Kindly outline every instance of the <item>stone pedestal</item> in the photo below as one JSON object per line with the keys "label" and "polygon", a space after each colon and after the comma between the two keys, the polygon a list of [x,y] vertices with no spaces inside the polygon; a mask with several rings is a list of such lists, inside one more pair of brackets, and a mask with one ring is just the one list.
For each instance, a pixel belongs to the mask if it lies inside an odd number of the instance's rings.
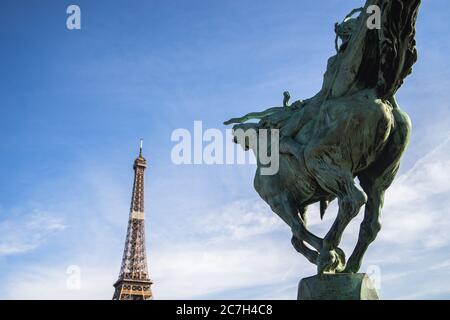
{"label": "stone pedestal", "polygon": [[371,280],[366,274],[359,273],[357,274],[332,274],[318,275],[302,279],[299,284],[298,293],[298,300],[379,300],[377,292]]}

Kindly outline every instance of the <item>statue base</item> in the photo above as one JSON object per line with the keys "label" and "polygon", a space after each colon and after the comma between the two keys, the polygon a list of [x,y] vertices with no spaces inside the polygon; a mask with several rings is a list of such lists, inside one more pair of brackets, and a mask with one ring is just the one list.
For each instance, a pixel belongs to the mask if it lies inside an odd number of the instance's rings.
{"label": "statue base", "polygon": [[379,298],[375,287],[371,279],[365,274],[360,273],[356,274],[352,274],[330,274],[318,275],[302,279],[299,284],[298,293],[298,300],[379,300]]}

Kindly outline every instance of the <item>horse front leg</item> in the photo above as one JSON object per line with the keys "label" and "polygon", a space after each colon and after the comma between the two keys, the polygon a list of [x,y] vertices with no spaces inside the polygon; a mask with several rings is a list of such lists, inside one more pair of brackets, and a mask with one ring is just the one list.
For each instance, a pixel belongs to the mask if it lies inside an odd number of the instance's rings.
{"label": "horse front leg", "polygon": [[297,238],[294,234],[291,240],[291,242],[296,251],[306,257],[311,263],[316,264],[317,264],[317,261],[319,254],[318,252],[307,247],[305,243]]}
{"label": "horse front leg", "polygon": [[309,168],[312,173],[321,187],[325,190],[338,197],[339,208],[337,216],[331,228],[324,238],[323,242],[323,246],[318,259],[318,274],[339,272],[343,270],[345,266],[345,258],[342,260],[342,253],[338,248],[343,232],[349,223],[358,213],[362,205],[366,203],[367,195],[356,187],[353,176],[350,172],[343,170],[337,166],[327,161],[323,161],[321,154],[327,154],[323,152],[319,149],[320,153],[311,153],[307,156],[312,156],[306,162],[310,164]]}
{"label": "horse front leg", "polygon": [[[312,250],[305,245],[304,241],[300,240],[297,236],[293,235],[291,241],[292,245],[296,250],[298,252],[307,258],[312,264],[317,264],[318,255],[321,248],[322,242],[323,240],[313,235],[312,236],[317,238],[318,244],[320,244],[320,249],[317,249],[318,251]],[[306,228],[307,226],[307,207],[301,207],[297,214],[293,209],[292,214],[294,215],[294,219],[300,219],[300,223]]]}
{"label": "horse front leg", "polygon": [[[280,194],[270,196],[267,201],[273,212],[277,214],[285,223],[289,225],[293,234],[292,244],[297,251],[306,256],[308,260],[316,260],[318,252],[321,250],[323,244],[323,240],[307,230],[305,222],[302,218],[303,213],[298,211],[294,203],[284,192]],[[303,242],[307,243],[317,250],[317,251],[309,249]]]}
{"label": "horse front leg", "polygon": [[365,199],[362,194],[356,195],[351,196],[346,196],[340,199],[339,200],[339,210],[335,221],[324,239],[324,244],[319,256],[318,267],[318,274],[340,272],[345,268],[345,261],[340,260],[340,253],[337,249],[342,237],[343,232],[349,223],[358,213],[360,208],[364,203]]}

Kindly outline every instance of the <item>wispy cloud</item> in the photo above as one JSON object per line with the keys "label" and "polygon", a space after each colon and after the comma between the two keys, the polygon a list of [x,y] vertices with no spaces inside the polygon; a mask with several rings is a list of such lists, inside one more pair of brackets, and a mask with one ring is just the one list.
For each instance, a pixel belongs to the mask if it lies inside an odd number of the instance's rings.
{"label": "wispy cloud", "polygon": [[80,288],[71,288],[68,284],[71,275],[67,272],[69,265],[63,264],[55,265],[35,265],[23,268],[17,271],[13,277],[8,278],[4,284],[11,289],[1,295],[3,299],[39,299],[43,300],[54,299],[70,300],[75,299],[110,299],[113,293],[113,289],[110,274],[107,270],[111,268],[107,265],[87,266],[83,265],[79,266],[80,270]]}
{"label": "wispy cloud", "polygon": [[297,275],[298,269],[308,269],[307,263],[290,248],[290,242],[289,229],[258,199],[238,201],[217,209],[215,213],[204,213],[195,218],[192,224],[185,228],[195,228],[197,237],[187,242],[172,244],[166,243],[160,248],[155,248],[151,256],[152,266],[151,271],[157,283],[155,289],[160,298],[174,299],[179,298],[199,298],[204,297],[231,298],[236,297],[240,294],[239,289],[252,291],[252,298],[266,296],[266,292],[258,292],[257,288],[262,286],[275,285]]}
{"label": "wispy cloud", "polygon": [[56,217],[47,213],[36,210],[29,214],[21,214],[13,219],[3,220],[0,224],[0,256],[4,256],[25,253],[33,250],[44,244],[50,236],[65,229],[66,227],[61,218]]}
{"label": "wispy cloud", "polygon": [[196,229],[200,230],[202,233],[207,234],[211,237],[232,240],[243,240],[249,238],[260,236],[287,228],[277,216],[273,214],[267,204],[258,199],[249,200],[236,201],[219,209],[217,214],[210,214],[203,216],[196,217],[195,222]]}
{"label": "wispy cloud", "polygon": [[450,170],[450,136],[432,151],[422,158],[407,172],[399,177],[387,193],[384,211],[386,215],[383,231],[380,236],[381,241],[406,244],[428,248],[438,247],[450,244],[450,223],[449,219],[450,213]]}
{"label": "wispy cloud", "polygon": [[[385,205],[383,209],[383,226],[378,238],[369,250],[366,259],[366,264],[376,264],[382,269],[382,292],[386,298],[417,299],[441,299],[450,297],[448,274],[450,274],[449,254],[450,244],[450,218],[450,173],[447,169],[450,165],[450,135],[446,136],[441,143],[416,162],[410,169],[398,177],[391,188],[387,191]],[[410,294],[411,285],[414,285],[414,294]]]}

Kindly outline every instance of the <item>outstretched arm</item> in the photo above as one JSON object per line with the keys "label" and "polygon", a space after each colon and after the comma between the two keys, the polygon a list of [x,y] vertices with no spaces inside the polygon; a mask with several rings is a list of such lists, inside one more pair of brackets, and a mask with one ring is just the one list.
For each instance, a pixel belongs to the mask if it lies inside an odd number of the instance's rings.
{"label": "outstretched arm", "polygon": [[224,121],[224,125],[228,125],[236,123],[243,123],[250,120],[254,119],[258,119],[259,120],[267,116],[274,114],[274,113],[283,109],[283,107],[273,107],[261,112],[255,112],[249,113],[242,117],[238,118],[233,118],[225,122]]}

